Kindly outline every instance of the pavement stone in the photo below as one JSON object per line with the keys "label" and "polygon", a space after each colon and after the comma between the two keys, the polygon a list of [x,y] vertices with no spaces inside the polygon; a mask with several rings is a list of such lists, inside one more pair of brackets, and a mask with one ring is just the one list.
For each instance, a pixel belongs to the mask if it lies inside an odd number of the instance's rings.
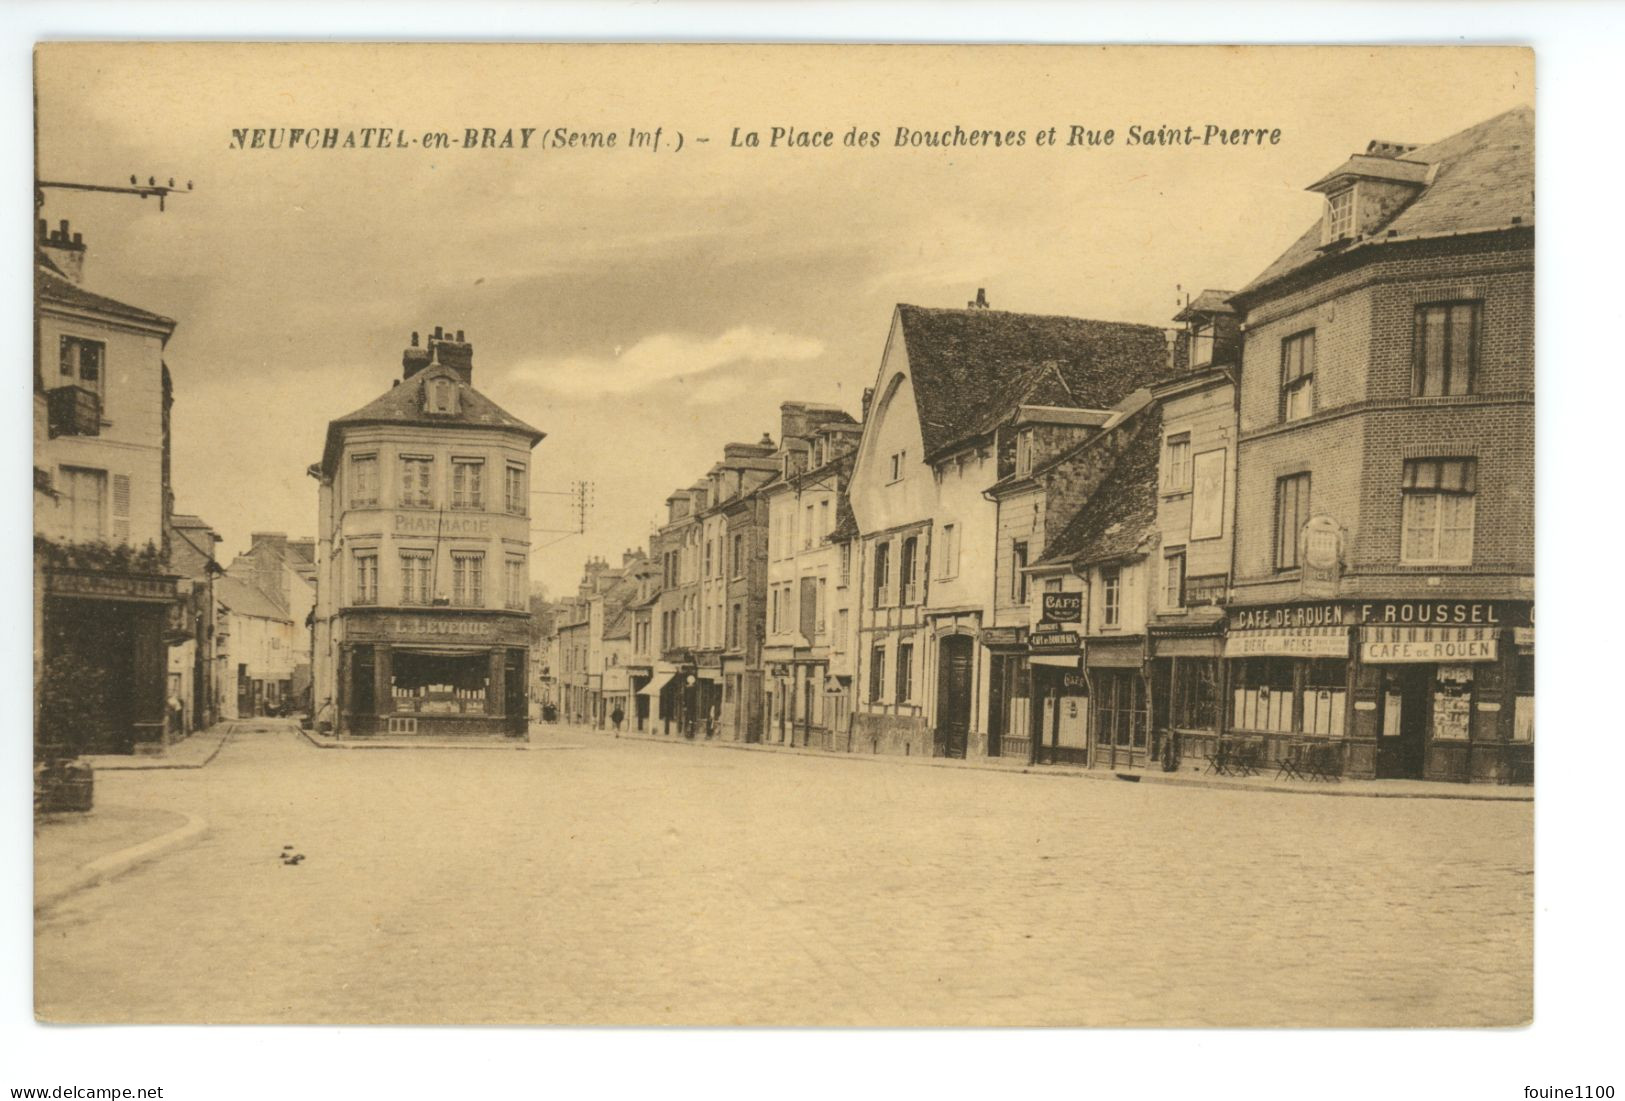
{"label": "pavement stone", "polygon": [[[1532,1014],[1533,813],[1528,802],[1261,798],[1250,792],[1151,784],[1038,783],[1023,774],[934,767],[857,768],[830,754],[694,753],[688,747],[594,734],[577,753],[320,753],[289,726],[239,734],[206,770],[128,772],[98,778],[99,795],[124,806],[183,809],[211,823],[196,844],[65,900],[36,919],[36,1013],[46,1021],[807,1025],[1514,1025]],[[284,844],[308,856],[298,867],[281,863]]]}

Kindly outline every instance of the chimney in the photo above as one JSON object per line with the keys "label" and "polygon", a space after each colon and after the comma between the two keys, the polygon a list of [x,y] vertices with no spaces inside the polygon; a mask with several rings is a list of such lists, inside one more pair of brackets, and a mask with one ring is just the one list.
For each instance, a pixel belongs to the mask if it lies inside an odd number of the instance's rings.
{"label": "chimney", "polygon": [[986,295],[985,288],[978,288],[975,299],[967,303],[967,309],[986,309],[990,308]]}
{"label": "chimney", "polygon": [[861,405],[861,420],[866,424],[869,419],[870,408],[874,394],[874,389],[866,387],[862,392]]}
{"label": "chimney", "polygon": [[289,597],[285,569],[288,559],[288,536],[282,532],[253,532],[251,536],[251,551],[254,557],[255,586],[272,599],[284,610],[288,609]]}
{"label": "chimney", "polygon": [[415,331],[411,334],[411,345],[402,354],[403,379],[409,379],[433,363],[438,363],[451,368],[465,384],[471,384],[472,366],[472,347],[465,341],[463,330],[457,330],[454,336],[442,326],[436,326],[427,336],[424,346],[420,347],[419,333]]}
{"label": "chimney", "polygon": [[37,246],[56,268],[74,285],[83,285],[85,247],[82,241],[82,234],[70,232],[70,225],[67,219],[60,220],[58,229],[50,230],[45,219],[40,219],[37,224]]}

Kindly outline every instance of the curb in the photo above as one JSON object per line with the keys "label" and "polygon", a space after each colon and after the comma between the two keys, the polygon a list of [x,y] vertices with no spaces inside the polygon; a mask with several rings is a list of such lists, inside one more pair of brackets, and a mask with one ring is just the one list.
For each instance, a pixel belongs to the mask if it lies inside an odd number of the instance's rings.
{"label": "curb", "polygon": [[[873,754],[843,753],[799,747],[781,747],[711,740],[702,741],[683,738],[606,732],[614,739],[640,741],[701,749],[722,749],[833,760],[843,760],[1032,776],[1107,781],[1118,780],[1116,772],[1051,766],[1003,766],[971,761],[951,761],[923,757],[912,758]],[[1472,785],[1462,785],[1463,791],[1394,791],[1348,790],[1332,783],[1318,787],[1291,788],[1267,784],[1256,785],[1218,779],[1190,778],[1173,779],[1156,772],[1131,773],[1135,781],[1170,787],[1250,792],[1263,794],[1385,799],[1426,799],[1504,803],[1532,803],[1535,795],[1492,795],[1471,790]]]}
{"label": "curb", "polygon": [[510,744],[473,743],[469,744],[450,744],[443,742],[405,743],[397,741],[374,742],[358,741],[339,741],[331,739],[321,739],[300,727],[298,734],[313,747],[325,750],[403,750],[410,751],[433,750],[513,752],[568,750],[583,749],[584,745],[537,745],[527,741]]}
{"label": "curb", "polygon": [[207,823],[195,815],[186,812],[187,822],[174,830],[134,846],[108,854],[82,866],[74,873],[62,880],[36,888],[33,911],[38,915],[70,896],[91,886],[118,876],[138,866],[196,840],[207,830]]}
{"label": "curb", "polygon": [[194,770],[204,768],[214,760],[237,733],[237,721],[231,721],[228,729],[209,753],[200,763],[184,763],[130,764],[103,764],[93,763],[92,767],[98,772],[128,772],[171,770]]}

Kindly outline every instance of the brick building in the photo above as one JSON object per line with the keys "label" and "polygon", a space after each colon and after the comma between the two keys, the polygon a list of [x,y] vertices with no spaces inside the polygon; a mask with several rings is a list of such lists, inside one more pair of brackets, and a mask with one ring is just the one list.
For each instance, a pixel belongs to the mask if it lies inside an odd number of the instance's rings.
{"label": "brick building", "polygon": [[1226,651],[1230,727],[1262,738],[1270,757],[1303,740],[1334,746],[1348,775],[1464,780],[1515,779],[1529,772],[1533,730],[1534,402],[1534,128],[1532,111],[1519,108],[1425,147],[1376,140],[1309,187],[1326,196],[1323,216],[1230,302],[1244,317],[1245,337],[1239,392],[1237,516]]}

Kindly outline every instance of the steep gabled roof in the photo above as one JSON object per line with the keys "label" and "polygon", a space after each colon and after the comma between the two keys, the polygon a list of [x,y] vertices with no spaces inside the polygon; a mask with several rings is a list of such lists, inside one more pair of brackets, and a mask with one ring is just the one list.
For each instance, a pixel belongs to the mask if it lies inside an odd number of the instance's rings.
{"label": "steep gabled roof", "polygon": [[49,268],[40,265],[36,268],[37,292],[40,300],[67,307],[103,313],[173,331],[176,324],[174,320],[153,312],[87,291],[58,274],[53,263]]}
{"label": "steep gabled roof", "polygon": [[896,307],[904,337],[927,462],[987,432],[1020,403],[1103,409],[1165,371],[1169,356],[1164,331],[1157,326],[980,309],[934,309],[902,304]]}
{"label": "steep gabled roof", "polygon": [[1121,453],[1111,471],[1054,539],[1048,540],[1040,564],[1065,561],[1096,562],[1134,554],[1148,535],[1156,532],[1158,463],[1160,458],[1162,416],[1160,406],[1152,405],[1139,415],[1144,419],[1137,425],[1137,435]]}
{"label": "steep gabled roof", "polygon": [[[1516,108],[1405,155],[1404,161],[1436,166],[1433,180],[1389,222],[1343,252],[1383,244],[1390,233],[1400,239],[1484,231],[1534,225],[1534,112],[1528,108]],[[1237,295],[1244,299],[1259,288],[1307,266],[1322,257],[1322,222],[1321,218]]]}
{"label": "steep gabled roof", "polygon": [[288,613],[277,605],[274,600],[258,588],[230,574],[222,574],[215,579],[214,592],[216,601],[235,613],[271,620],[290,622]]}

